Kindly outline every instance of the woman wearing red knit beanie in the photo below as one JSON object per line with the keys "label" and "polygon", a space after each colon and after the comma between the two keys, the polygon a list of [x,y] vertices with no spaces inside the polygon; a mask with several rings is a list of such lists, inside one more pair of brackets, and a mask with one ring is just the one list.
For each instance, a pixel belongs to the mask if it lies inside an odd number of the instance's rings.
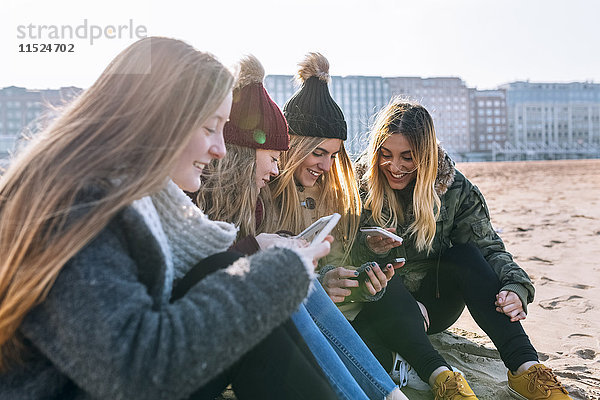
{"label": "woman wearing red knit beanie", "polygon": [[253,56],[246,56],[240,63],[239,77],[233,91],[233,102],[229,120],[224,127],[224,135],[227,151],[225,158],[211,164],[204,172],[203,184],[196,198],[197,203],[212,219],[233,222],[240,230],[238,237],[255,236],[258,229],[270,224],[271,214],[263,212],[270,203],[271,196],[267,184],[271,177],[278,175],[278,165],[280,153],[289,149],[289,139],[287,122],[279,107],[273,102],[263,85],[264,69],[258,60]]}

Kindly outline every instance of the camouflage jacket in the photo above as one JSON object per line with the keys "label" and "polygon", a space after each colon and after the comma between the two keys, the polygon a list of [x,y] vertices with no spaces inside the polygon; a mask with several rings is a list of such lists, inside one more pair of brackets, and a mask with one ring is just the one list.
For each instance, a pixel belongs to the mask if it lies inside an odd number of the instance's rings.
{"label": "camouflage jacket", "polygon": [[[532,302],[534,297],[534,287],[527,273],[514,262],[511,254],[507,252],[501,239],[492,227],[489,211],[484,198],[479,189],[454,167],[454,163],[440,146],[439,150],[438,171],[435,187],[441,201],[441,206],[431,252],[417,251],[413,237],[407,233],[408,227],[415,220],[412,208],[412,196],[414,185],[398,193],[400,201],[404,204],[404,223],[397,226],[397,232],[404,240],[402,245],[391,250],[385,254],[376,254],[369,249],[365,241],[366,234],[359,233],[352,251],[352,259],[358,265],[368,261],[375,261],[384,264],[393,258],[402,257],[406,259],[406,265],[396,271],[402,277],[409,291],[415,291],[419,288],[421,280],[431,268],[436,268],[440,257],[449,248],[456,244],[471,243],[478,247],[499,278],[502,285],[502,290],[510,290],[519,296],[526,312],[528,303]],[[363,209],[360,226],[375,226],[370,210]]]}

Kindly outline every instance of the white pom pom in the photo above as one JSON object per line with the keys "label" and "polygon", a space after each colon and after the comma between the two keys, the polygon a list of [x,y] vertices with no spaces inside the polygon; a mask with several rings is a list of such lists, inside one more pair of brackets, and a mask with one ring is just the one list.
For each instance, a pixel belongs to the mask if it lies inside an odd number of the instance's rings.
{"label": "white pom pom", "polygon": [[239,74],[234,89],[240,88],[252,83],[262,83],[264,79],[265,73],[263,66],[260,62],[255,56],[251,55],[246,55],[240,60],[239,65]]}
{"label": "white pom pom", "polygon": [[301,82],[305,82],[307,80],[312,77],[316,77],[322,81],[327,83],[330,77],[329,74],[329,63],[327,59],[321,54],[317,52],[311,52],[306,55],[305,59],[298,64],[300,68],[299,68],[298,72],[297,77]]}

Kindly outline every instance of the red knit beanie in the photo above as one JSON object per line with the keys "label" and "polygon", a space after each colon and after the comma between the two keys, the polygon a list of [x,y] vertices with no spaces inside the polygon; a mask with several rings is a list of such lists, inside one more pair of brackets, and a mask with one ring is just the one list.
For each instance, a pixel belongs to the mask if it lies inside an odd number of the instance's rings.
{"label": "red knit beanie", "polygon": [[229,119],[224,128],[224,138],[226,143],[240,145],[245,147],[285,151],[289,149],[289,139],[287,122],[281,110],[268,94],[262,84],[264,77],[264,69],[256,57],[250,55],[243,58],[240,62],[240,68],[238,80],[233,90],[233,101]]}

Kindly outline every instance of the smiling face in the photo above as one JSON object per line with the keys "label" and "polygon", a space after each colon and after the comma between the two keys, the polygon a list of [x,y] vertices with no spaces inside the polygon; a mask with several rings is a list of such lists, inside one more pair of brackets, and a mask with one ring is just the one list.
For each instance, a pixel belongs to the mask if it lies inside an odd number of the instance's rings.
{"label": "smiling face", "polygon": [[278,164],[281,151],[277,150],[256,149],[256,169],[255,178],[257,187],[259,190],[267,185],[271,178],[277,176],[279,173]]}
{"label": "smiling face", "polygon": [[416,166],[412,157],[411,147],[408,141],[404,135],[399,133],[395,133],[388,137],[383,143],[379,151],[378,163],[379,169],[385,176],[390,187],[396,190],[401,190],[405,188],[416,178],[417,170]]}
{"label": "smiling face", "polygon": [[223,136],[223,127],[228,119],[232,103],[232,95],[230,92],[215,112],[199,127],[195,129],[184,150],[170,174],[171,179],[183,190],[190,192],[194,192],[199,189],[201,182],[200,177],[205,166],[213,159],[219,159],[224,157],[226,152]]}
{"label": "smiling face", "polygon": [[296,169],[294,172],[294,177],[297,183],[305,187],[313,187],[319,177],[330,170],[341,147],[342,141],[341,139],[326,139],[318,145],[318,147],[312,151]]}

